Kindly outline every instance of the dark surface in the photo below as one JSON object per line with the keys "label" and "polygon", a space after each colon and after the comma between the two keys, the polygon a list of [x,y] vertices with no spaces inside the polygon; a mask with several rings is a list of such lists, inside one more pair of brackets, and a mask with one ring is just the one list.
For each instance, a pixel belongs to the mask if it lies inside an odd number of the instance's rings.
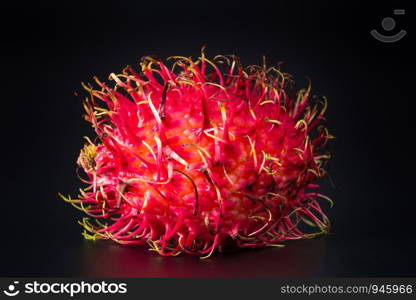
{"label": "dark surface", "polygon": [[73,276],[78,277],[214,277],[372,277],[386,276],[391,277],[415,276],[414,267],[414,239],[395,239],[379,237],[368,237],[349,239],[341,239],[335,236],[328,236],[317,240],[293,241],[284,248],[277,248],[258,249],[218,254],[209,259],[202,260],[193,256],[163,257],[153,252],[149,252],[147,246],[134,247],[118,245],[108,241],[90,242],[74,236],[65,240],[37,240],[32,243],[12,244],[9,258],[2,261],[2,276],[51,277]]}
{"label": "dark surface", "polygon": [[[157,2],[133,2],[129,4],[67,4],[57,7],[16,4],[2,9],[2,105],[2,231],[0,251],[0,276],[155,276],[159,277],[276,276],[416,276],[414,220],[415,202],[413,191],[415,177],[414,134],[414,57],[410,48],[414,36],[409,27],[410,13],[403,16],[394,16],[396,23],[395,34],[401,27],[409,33],[401,42],[383,45],[368,34],[374,28],[385,34],[381,26],[383,17],[393,17],[393,8],[407,8],[405,3],[390,6],[378,4],[374,7],[365,7],[361,4],[331,4],[325,1],[309,4],[293,1],[284,4],[274,1],[243,5],[231,2],[225,4],[184,2],[167,5]],[[264,249],[219,255],[202,261],[195,257],[164,258],[145,251],[148,247],[126,247],[109,243],[83,241],[76,220],[82,216],[56,196],[58,192],[75,194],[81,185],[75,175],[75,161],[82,143],[82,135],[94,135],[82,118],[81,98],[73,96],[75,91],[82,95],[80,81],[90,81],[93,74],[103,78],[128,64],[136,66],[143,55],[155,54],[163,58],[172,55],[196,56],[205,43],[208,57],[221,53],[239,55],[245,65],[259,63],[262,55],[267,55],[270,65],[283,60],[283,70],[293,74],[301,86],[306,84],[305,76],[311,77],[314,93],[326,95],[329,99],[328,122],[330,130],[337,138],[331,145],[334,154],[329,171],[336,188],[331,187],[328,178],[322,181],[322,191],[335,200],[333,209],[325,208],[332,222],[332,234],[322,239],[291,242],[285,249]]]}

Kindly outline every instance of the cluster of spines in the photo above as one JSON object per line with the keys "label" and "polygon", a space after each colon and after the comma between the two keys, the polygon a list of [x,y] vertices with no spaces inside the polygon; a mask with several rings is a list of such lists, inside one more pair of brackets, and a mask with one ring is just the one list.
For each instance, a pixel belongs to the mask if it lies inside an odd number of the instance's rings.
{"label": "cluster of spines", "polygon": [[[157,178],[130,177],[125,173],[123,183],[115,183],[116,191],[108,189],[97,181],[95,173],[97,146],[88,139],[77,163],[86,170],[90,178],[84,181],[90,186],[80,190],[79,199],[62,198],[95,219],[95,225],[86,217],[80,223],[85,229],[83,236],[88,239],[111,239],[122,244],[139,244],[147,241],[152,249],[163,255],[176,255],[182,252],[209,256],[220,244],[224,236],[219,231],[224,210],[221,193],[212,174],[212,165],[220,161],[222,146],[236,137],[229,130],[230,113],[226,111],[226,104],[234,100],[237,92],[241,99],[250,99],[254,93],[259,99],[257,106],[270,105],[274,117],[263,119],[272,127],[281,125],[285,117],[296,121],[294,128],[305,132],[303,148],[292,148],[303,161],[305,156],[313,156],[314,167],[308,168],[296,178],[296,188],[292,196],[295,201],[289,201],[286,196],[272,191],[268,192],[263,199],[245,195],[263,206],[262,215],[251,217],[263,225],[249,234],[238,232],[233,236],[238,247],[271,246],[282,246],[281,242],[289,239],[310,238],[328,231],[329,222],[316,200],[317,198],[330,199],[319,193],[319,186],[310,182],[325,175],[323,164],[329,157],[327,153],[316,155],[327,140],[333,138],[324,126],[319,126],[317,136],[310,141],[309,134],[324,118],[326,99],[322,103],[322,108],[308,106],[310,86],[298,92],[295,98],[286,92],[291,81],[289,75],[281,72],[277,67],[250,66],[244,70],[236,56],[218,56],[213,59],[226,66],[223,73],[214,61],[207,60],[203,52],[198,61],[183,57],[172,57],[176,60],[170,70],[158,58],[146,57],[142,60],[142,74],[137,73],[130,67],[125,68],[122,75],[111,74],[109,79],[116,81],[115,89],[94,78],[102,90],[96,90],[90,85],[82,85],[91,95],[85,102],[86,118],[93,126],[102,145],[117,152],[117,148],[121,147],[148,167],[157,170]],[[179,154],[164,145],[166,140],[164,123],[167,91],[181,93],[183,89],[196,89],[203,94],[206,86],[216,87],[217,93],[201,99],[203,121],[199,133],[213,139],[214,156],[200,146],[193,144],[204,165],[204,173],[207,179],[215,188],[219,210],[216,225],[209,240],[197,239],[190,233],[186,236],[179,235],[172,244],[172,239],[183,222],[186,215],[180,213],[173,228],[167,228],[163,238],[152,237],[151,219],[142,213],[147,201],[145,194],[142,207],[137,206],[123,195],[126,184],[143,183],[161,186],[168,183],[176,172],[191,182],[196,195],[192,215],[198,216],[198,189],[192,178],[185,171],[174,167],[172,163],[163,164],[163,154],[186,168],[188,163]],[[156,151],[144,141],[141,141],[153,155],[155,162],[151,162],[123,146],[126,142],[111,134],[115,126],[127,142],[146,122],[150,111],[140,110],[140,105],[148,105],[157,129],[153,131]],[[273,163],[280,167],[280,159],[262,151],[262,159],[258,160],[254,141],[246,134],[250,149],[250,156],[256,169],[269,175],[274,175]],[[207,101],[217,101],[222,121],[222,130],[209,118]],[[319,230],[315,233],[304,233],[298,228],[301,221]],[[147,86],[159,91],[159,106],[155,105]],[[259,118],[248,100],[248,112],[255,121]],[[109,203],[107,195],[111,192],[117,192],[115,203]],[[95,97],[107,103],[107,108],[102,108],[96,103]],[[234,184],[223,164],[225,179]],[[134,101],[129,100],[120,91],[121,87]],[[173,72],[177,66],[183,69],[177,75]],[[137,127],[130,126],[132,118],[136,121]],[[214,70],[210,74],[206,72],[208,65]],[[108,223],[102,223],[98,219],[106,219]],[[113,114],[116,110],[119,114],[116,119]],[[156,74],[162,79],[162,83],[156,78]],[[121,211],[122,202],[127,203]],[[211,222],[205,218],[205,224]]]}

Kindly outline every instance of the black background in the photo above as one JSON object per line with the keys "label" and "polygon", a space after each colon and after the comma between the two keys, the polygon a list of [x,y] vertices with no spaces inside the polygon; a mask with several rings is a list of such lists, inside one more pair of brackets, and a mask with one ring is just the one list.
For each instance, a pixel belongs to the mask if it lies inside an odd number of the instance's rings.
{"label": "black background", "polygon": [[[276,276],[282,277],[335,276],[416,276],[415,202],[413,192],[415,163],[413,110],[415,79],[412,70],[414,63],[411,47],[414,32],[410,29],[411,10],[405,16],[393,16],[393,8],[407,8],[406,3],[365,5],[361,2],[334,3],[330,1],[252,1],[244,3],[222,1],[188,2],[133,1],[92,3],[40,4],[18,3],[1,7],[1,135],[2,161],[0,276],[124,276],[167,277]],[[172,55],[197,56],[203,44],[209,57],[218,54],[238,54],[245,65],[260,63],[261,56],[266,55],[270,65],[283,60],[282,69],[294,75],[301,87],[306,84],[305,76],[311,77],[314,93],[326,95],[329,99],[328,122],[330,130],[337,138],[331,145],[333,156],[329,171],[336,188],[326,179],[321,182],[323,192],[333,198],[335,207],[324,207],[333,223],[330,236],[314,240],[291,242],[283,249],[264,249],[217,255],[206,261],[187,256],[165,258],[146,251],[147,247],[127,247],[111,243],[83,241],[77,221],[82,215],[57,197],[58,192],[75,196],[80,183],[75,174],[75,161],[83,142],[82,135],[93,136],[93,132],[82,118],[82,97],[73,96],[75,91],[82,95],[80,81],[89,82],[94,74],[103,79],[111,72],[116,72],[128,64],[136,66],[143,55],[154,54],[164,58]],[[372,38],[369,33],[374,28],[385,34],[389,34],[381,28],[381,20],[387,16],[395,17],[397,25],[393,33],[405,28],[409,33],[400,42],[384,44]]]}

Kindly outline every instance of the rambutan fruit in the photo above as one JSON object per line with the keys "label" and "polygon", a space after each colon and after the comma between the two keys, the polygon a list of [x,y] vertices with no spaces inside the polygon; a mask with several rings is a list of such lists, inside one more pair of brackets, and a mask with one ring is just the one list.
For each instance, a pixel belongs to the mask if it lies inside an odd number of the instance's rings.
{"label": "rambutan fruit", "polygon": [[208,61],[203,52],[197,60],[185,57],[174,57],[170,68],[159,58],[148,56],[141,60],[141,73],[128,66],[119,74],[110,74],[111,86],[95,78],[98,87],[82,84],[89,94],[84,103],[85,119],[91,123],[97,135],[96,143],[87,138],[77,162],[87,175],[87,188],[81,189],[77,199],[61,196],[66,201],[90,216],[79,222],[85,229],[83,234],[86,239],[110,239],[122,244],[148,244],[161,255],[195,254],[206,257],[225,246],[248,247],[281,246],[285,240],[311,238],[328,231],[329,221],[317,200],[321,198],[332,201],[319,192],[319,185],[313,182],[325,175],[324,164],[330,158],[323,148],[327,141],[333,137],[323,125],[327,99],[316,99],[310,104],[311,86],[297,91],[289,74],[281,72],[279,67],[253,66],[243,68],[238,57],[219,55]]}

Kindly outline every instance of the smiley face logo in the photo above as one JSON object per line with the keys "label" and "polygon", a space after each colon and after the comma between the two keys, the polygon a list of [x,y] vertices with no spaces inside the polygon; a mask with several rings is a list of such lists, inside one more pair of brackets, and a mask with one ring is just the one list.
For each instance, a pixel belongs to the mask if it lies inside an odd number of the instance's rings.
{"label": "smiley face logo", "polygon": [[[405,30],[401,30],[396,34],[390,36],[388,35],[384,35],[378,32],[378,31],[374,29],[369,33],[376,39],[382,42],[387,43],[391,43],[396,42],[400,40],[405,36],[407,32]],[[382,20],[382,26],[385,31],[390,31],[394,29],[396,25],[396,23],[394,19],[390,17],[387,17]],[[403,15],[405,14],[405,10],[403,9],[395,9],[394,12],[395,15]]]}
{"label": "smiley face logo", "polygon": [[14,296],[18,295],[20,292],[20,291],[16,289],[16,285],[20,282],[18,281],[14,281],[12,285],[11,283],[8,287],[8,289],[3,291],[5,295],[13,297]]}

